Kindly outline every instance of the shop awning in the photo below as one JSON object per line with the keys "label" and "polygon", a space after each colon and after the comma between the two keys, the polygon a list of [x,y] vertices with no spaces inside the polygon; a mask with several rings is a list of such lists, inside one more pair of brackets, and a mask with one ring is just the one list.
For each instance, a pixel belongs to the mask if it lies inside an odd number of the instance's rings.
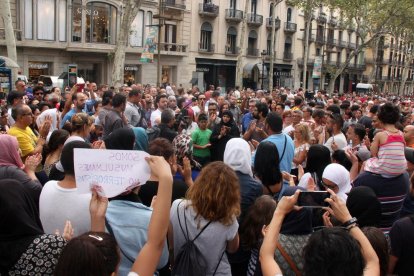
{"label": "shop awning", "polygon": [[16,62],[9,58],[4,56],[0,56],[0,60],[2,60],[5,62],[0,62],[3,64],[0,64],[1,67],[16,68],[20,68],[20,67]]}
{"label": "shop awning", "polygon": [[[267,78],[268,73],[267,71],[267,67],[265,66],[263,67],[262,63],[249,63],[245,65],[243,69],[243,77],[246,78],[251,78],[253,70],[258,70],[260,75],[258,76],[261,78],[263,74],[264,78]],[[264,72],[262,72],[262,71],[264,67]]]}

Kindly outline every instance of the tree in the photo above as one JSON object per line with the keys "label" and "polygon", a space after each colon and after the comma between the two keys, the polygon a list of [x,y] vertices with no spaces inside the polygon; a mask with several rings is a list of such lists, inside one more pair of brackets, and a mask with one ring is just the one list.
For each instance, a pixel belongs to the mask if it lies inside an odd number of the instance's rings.
{"label": "tree", "polygon": [[355,32],[360,39],[356,49],[350,51],[345,61],[338,67],[329,72],[331,76],[328,86],[328,93],[333,93],[335,81],[348,66],[351,60],[362,53],[365,48],[370,47],[382,36],[389,34],[391,28],[404,25],[404,21],[412,19],[412,10],[414,6],[414,1],[410,0],[329,0],[330,7],[341,11],[344,17],[340,19],[351,29],[355,28]]}
{"label": "tree", "polygon": [[275,48],[275,42],[276,24],[275,11],[278,4],[284,0],[272,0],[271,4],[272,6],[272,12],[270,20],[271,20],[272,24],[271,36],[270,55],[270,60],[269,77],[269,82],[268,91],[272,92],[273,88],[273,71],[274,61],[276,53]]}
{"label": "tree", "polygon": [[133,21],[137,15],[141,4],[141,0],[123,0],[123,13],[121,17],[121,24],[118,35],[115,49],[111,83],[116,89],[122,86],[124,82],[123,77],[125,58],[125,52],[126,48],[131,25]]}
{"label": "tree", "polygon": [[243,18],[240,35],[240,50],[238,54],[236,66],[236,86],[242,87],[243,83],[242,81],[243,79],[243,59],[245,52],[245,46],[244,48],[245,42],[245,34],[247,30],[247,15],[250,1],[249,0],[245,0],[245,4]]}
{"label": "tree", "polygon": [[[5,35],[7,50],[7,54],[10,59],[17,63],[17,56],[16,43],[12,21],[11,11],[10,6],[10,0],[3,0],[1,1],[0,2],[0,17],[2,18],[4,27],[5,29]],[[17,80],[17,68],[12,68],[12,74],[13,80]]]}

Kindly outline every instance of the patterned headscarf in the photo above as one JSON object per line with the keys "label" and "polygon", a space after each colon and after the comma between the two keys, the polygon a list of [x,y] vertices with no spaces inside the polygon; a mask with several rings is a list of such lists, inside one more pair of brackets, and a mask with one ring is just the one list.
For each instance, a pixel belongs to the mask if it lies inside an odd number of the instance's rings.
{"label": "patterned headscarf", "polygon": [[192,168],[201,169],[201,165],[193,159],[193,144],[192,140],[190,136],[185,134],[181,134],[176,136],[172,142],[175,154],[176,155],[178,164],[182,165],[183,163],[183,159],[184,157],[188,157],[190,161]]}

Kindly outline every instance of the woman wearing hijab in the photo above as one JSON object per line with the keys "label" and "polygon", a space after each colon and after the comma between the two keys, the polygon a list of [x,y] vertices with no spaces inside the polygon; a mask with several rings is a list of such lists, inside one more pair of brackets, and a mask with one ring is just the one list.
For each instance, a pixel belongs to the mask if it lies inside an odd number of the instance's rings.
{"label": "woman wearing hijab", "polygon": [[40,164],[41,160],[41,155],[36,155],[27,157],[24,165],[19,153],[19,147],[18,142],[16,137],[6,134],[0,134],[0,179],[14,179],[23,184],[26,190],[31,192],[36,203],[37,203],[42,189],[42,186],[37,178],[35,174],[36,167]]}
{"label": "woman wearing hijab", "polygon": [[331,157],[329,149],[323,145],[318,144],[310,146],[307,156],[307,161],[306,174],[301,175],[300,171],[298,176],[300,181],[298,186],[302,187],[307,189],[309,179],[312,178],[316,186],[316,190],[319,190],[323,189],[321,182],[324,169],[331,163]]}
{"label": "woman wearing hijab", "polygon": [[352,216],[358,218],[358,223],[361,228],[366,226],[379,227],[381,219],[381,205],[374,191],[369,187],[363,186],[352,188],[349,194],[347,199],[346,204]]}
{"label": "woman wearing hijab", "polygon": [[[250,206],[255,202],[256,198],[260,197],[263,193],[263,189],[261,183],[254,179],[251,164],[251,152],[249,144],[243,138],[234,138],[229,140],[226,146],[224,154],[224,163],[231,167],[235,172],[239,180],[241,199],[240,204],[241,210],[241,214],[238,220],[241,226]],[[228,254],[229,259],[231,266],[233,275],[240,275],[247,270],[248,263],[250,254],[250,250],[244,250],[240,246],[239,249],[235,254]],[[243,230],[239,227],[239,233]],[[242,239],[240,243],[244,243]]]}
{"label": "woman wearing hijab", "polygon": [[0,181],[0,275],[52,275],[56,264],[66,242],[60,235],[54,235],[44,234],[39,217],[39,213],[33,198],[26,190],[23,184],[18,181],[10,179],[4,179]]}
{"label": "woman wearing hijab", "polygon": [[186,181],[186,182],[190,187],[192,183],[187,183],[182,169],[184,166],[184,158],[188,158],[191,166],[191,179],[194,181],[197,177],[201,169],[201,165],[193,157],[193,142],[190,136],[185,134],[181,134],[176,136],[172,142],[176,159],[178,172],[174,177],[174,179]]}
{"label": "woman wearing hijab", "polygon": [[240,133],[238,128],[233,118],[233,114],[229,111],[224,111],[222,114],[222,118],[219,124],[214,127],[210,140],[212,145],[211,151],[212,153],[212,161],[223,161],[224,152],[227,142],[231,139],[240,137]]}
{"label": "woman wearing hijab", "polygon": [[326,188],[328,188],[335,192],[345,203],[348,197],[347,193],[349,193],[352,187],[350,183],[350,178],[349,171],[346,170],[346,168],[339,164],[334,163],[327,166],[324,171],[322,177],[322,185]]}
{"label": "woman wearing hijab", "polygon": [[140,127],[133,127],[132,129],[134,133],[135,137],[134,150],[147,151],[148,149],[148,137],[144,128]]}

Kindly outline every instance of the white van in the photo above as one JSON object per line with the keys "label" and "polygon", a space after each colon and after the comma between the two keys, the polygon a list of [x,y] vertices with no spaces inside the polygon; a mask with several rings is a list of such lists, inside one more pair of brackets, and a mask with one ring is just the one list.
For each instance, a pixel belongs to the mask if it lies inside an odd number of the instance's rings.
{"label": "white van", "polygon": [[377,92],[377,88],[375,84],[358,83],[356,86],[356,92],[359,94],[373,94],[371,93]]}
{"label": "white van", "polygon": [[[65,85],[65,79],[59,78],[61,76],[54,76],[40,75],[38,81],[42,81],[44,84],[44,88],[47,90],[49,90],[53,88],[54,87],[58,87],[62,90],[60,91],[64,91]],[[77,79],[77,83],[81,84],[85,83],[84,79],[78,77]]]}

